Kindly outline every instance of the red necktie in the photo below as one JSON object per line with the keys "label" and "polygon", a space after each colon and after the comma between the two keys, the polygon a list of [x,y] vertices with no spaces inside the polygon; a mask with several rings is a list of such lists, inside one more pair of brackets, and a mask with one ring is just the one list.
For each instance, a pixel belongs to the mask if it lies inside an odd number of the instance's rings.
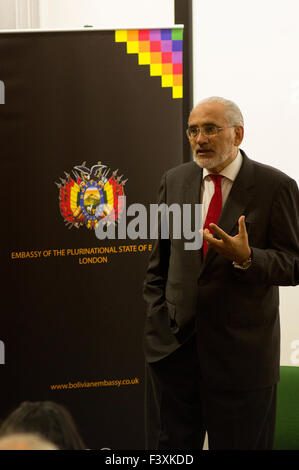
{"label": "red necktie", "polygon": [[[222,194],[221,183],[222,175],[217,175],[211,174],[209,175],[213,182],[215,187],[213,196],[210,202],[205,222],[204,229],[207,228],[211,231],[208,224],[212,223],[216,224],[220,216],[222,208]],[[208,249],[208,243],[203,239],[203,255],[205,256]]]}

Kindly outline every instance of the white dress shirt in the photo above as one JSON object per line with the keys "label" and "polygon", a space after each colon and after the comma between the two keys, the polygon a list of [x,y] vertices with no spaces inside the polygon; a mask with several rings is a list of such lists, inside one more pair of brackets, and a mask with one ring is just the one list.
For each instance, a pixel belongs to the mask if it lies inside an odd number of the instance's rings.
{"label": "white dress shirt", "polygon": [[[223,176],[221,181],[222,187],[222,209],[225,204],[234,181],[239,171],[242,164],[243,158],[239,150],[237,156],[227,167],[225,167],[219,174]],[[213,180],[209,176],[212,172],[205,168],[203,170],[203,180],[201,188],[201,202],[202,206],[203,226],[204,226],[205,221],[209,206],[211,200],[214,193],[215,188]]]}

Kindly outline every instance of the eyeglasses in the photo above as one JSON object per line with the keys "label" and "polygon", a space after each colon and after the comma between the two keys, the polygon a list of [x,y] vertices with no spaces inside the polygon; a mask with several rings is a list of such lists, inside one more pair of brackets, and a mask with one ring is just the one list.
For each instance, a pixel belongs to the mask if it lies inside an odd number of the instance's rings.
{"label": "eyeglasses", "polygon": [[200,128],[195,126],[192,126],[188,127],[186,131],[188,138],[193,139],[197,138],[200,132],[203,136],[213,136],[217,134],[224,129],[229,128],[236,127],[234,126],[221,127],[214,125],[204,125]]}

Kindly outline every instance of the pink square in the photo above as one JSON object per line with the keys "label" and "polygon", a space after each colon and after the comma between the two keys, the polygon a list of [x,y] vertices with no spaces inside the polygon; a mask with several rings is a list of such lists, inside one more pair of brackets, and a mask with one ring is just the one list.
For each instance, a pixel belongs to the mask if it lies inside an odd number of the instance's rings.
{"label": "pink square", "polygon": [[161,47],[162,52],[172,52],[172,41],[170,40],[162,40]]}
{"label": "pink square", "polygon": [[150,30],[150,40],[152,41],[156,41],[161,40],[161,30]]}
{"label": "pink square", "polygon": [[173,52],[173,63],[182,63],[183,61],[183,53],[181,52]]}

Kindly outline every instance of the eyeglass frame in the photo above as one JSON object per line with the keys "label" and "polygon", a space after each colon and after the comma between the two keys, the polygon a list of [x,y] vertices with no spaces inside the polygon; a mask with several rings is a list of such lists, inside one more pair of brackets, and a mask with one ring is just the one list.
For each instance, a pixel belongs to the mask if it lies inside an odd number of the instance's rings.
{"label": "eyeglass frame", "polygon": [[[209,137],[210,137],[214,136],[218,134],[223,130],[229,128],[238,127],[235,125],[223,127],[221,127],[214,125],[213,125],[217,130],[218,131],[212,134],[208,134],[202,133],[201,129],[202,128],[198,127],[193,128],[197,130],[197,132],[196,136],[193,136],[189,135],[189,132],[190,126],[186,129],[186,133],[188,138],[191,139],[196,139],[200,133],[204,136]],[[203,125],[202,127],[204,127]]]}

